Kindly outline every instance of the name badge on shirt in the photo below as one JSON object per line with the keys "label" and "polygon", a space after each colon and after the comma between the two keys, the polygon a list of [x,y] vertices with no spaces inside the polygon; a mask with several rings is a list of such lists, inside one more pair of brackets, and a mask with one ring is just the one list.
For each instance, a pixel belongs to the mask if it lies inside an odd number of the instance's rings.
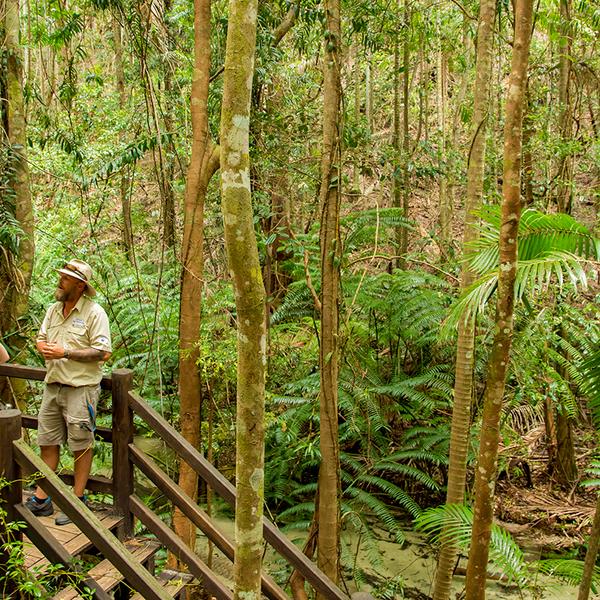
{"label": "name badge on shirt", "polygon": [[85,329],[86,325],[84,320],[77,317],[73,319],[72,324],[73,327],[81,329]]}

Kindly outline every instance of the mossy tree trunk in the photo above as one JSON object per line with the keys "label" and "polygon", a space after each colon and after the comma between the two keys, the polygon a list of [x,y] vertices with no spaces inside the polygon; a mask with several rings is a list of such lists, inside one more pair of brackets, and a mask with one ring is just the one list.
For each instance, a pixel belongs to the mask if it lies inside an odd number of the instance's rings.
{"label": "mossy tree trunk", "polygon": [[[477,236],[477,218],[475,213],[481,206],[483,193],[486,135],[492,66],[493,29],[495,14],[496,0],[482,0],[479,13],[471,143],[469,151],[467,174],[467,190],[465,206],[463,244],[464,250]],[[446,504],[459,504],[464,501],[473,383],[474,356],[475,350],[474,329],[471,324],[461,321],[459,325],[455,371],[454,404],[452,413],[448,483]],[[458,552],[457,545],[445,542],[441,548],[437,566],[433,596],[434,600],[449,600],[452,576]],[[464,262],[461,277],[461,289],[465,290],[473,281],[475,277]]]}
{"label": "mossy tree trunk", "polygon": [[326,0],[325,5],[326,18],[324,67],[323,132],[320,197],[321,220],[320,239],[321,269],[321,334],[319,359],[320,371],[320,436],[321,464],[319,472],[318,517],[318,567],[334,581],[338,580],[340,518],[339,513],[339,449],[338,426],[338,372],[339,276],[340,234],[339,229],[341,157],[339,122],[341,87],[340,80],[341,40],[340,0]]}
{"label": "mossy tree trunk", "polygon": [[257,17],[257,0],[230,0],[220,129],[221,151],[221,188],[224,229],[229,269],[233,282],[236,300],[238,341],[236,452],[236,478],[237,494],[235,527],[234,599],[259,600],[261,563],[263,548],[262,528],[264,483],[264,404],[266,355],[265,295],[253,222],[250,181],[249,128]]}
{"label": "mossy tree trunk", "polygon": [[493,516],[493,500],[499,440],[499,425],[513,330],[514,291],[517,263],[517,234],[521,211],[520,183],[522,120],[532,27],[533,0],[515,0],[515,27],[511,69],[505,106],[503,192],[501,215],[502,222],[499,243],[499,262],[495,336],[489,362],[486,393],[484,403],[478,460],[475,476],[475,494],[474,517],[466,581],[466,600],[484,600],[489,546]]}
{"label": "mossy tree trunk", "polygon": [[[182,252],[181,296],[179,329],[180,333],[179,348],[179,385],[181,426],[182,434],[196,449],[200,442],[200,430],[201,382],[198,364],[203,274],[203,226],[204,206],[208,184],[219,165],[219,150],[210,139],[208,124],[208,103],[210,52],[210,28],[211,0],[194,0],[194,70],[191,97],[191,112],[193,137],[190,163],[188,168],[184,200],[185,207]],[[183,461],[180,465],[179,485],[192,499],[197,497],[197,474]],[[177,510],[174,515],[174,529],[191,547],[195,542],[195,527]]]}
{"label": "mossy tree trunk", "polygon": [[[19,43],[19,0],[4,0],[2,31],[4,42],[6,94],[3,104],[2,122],[9,145],[9,159],[12,170],[10,181],[11,195],[0,199],[8,204],[7,209],[13,213],[22,231],[18,248],[8,249],[0,253],[0,304],[3,308],[0,312],[0,334],[18,331],[18,319],[27,312],[28,297],[34,258],[34,242],[33,231],[34,225],[29,172],[27,158],[26,119],[23,94],[22,52]],[[22,399],[16,398],[17,404]]]}

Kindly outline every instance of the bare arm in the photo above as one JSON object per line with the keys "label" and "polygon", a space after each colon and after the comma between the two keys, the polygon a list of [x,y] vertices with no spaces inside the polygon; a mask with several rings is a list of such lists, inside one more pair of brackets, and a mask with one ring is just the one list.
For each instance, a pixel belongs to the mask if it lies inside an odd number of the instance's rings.
{"label": "bare arm", "polygon": [[106,361],[111,355],[111,353],[103,350],[92,348],[68,350],[55,343],[38,342],[37,347],[46,360],[65,358],[81,362],[95,362]]}
{"label": "bare arm", "polygon": [[9,360],[9,355],[8,353],[2,344],[0,344],[0,363],[3,363]]}

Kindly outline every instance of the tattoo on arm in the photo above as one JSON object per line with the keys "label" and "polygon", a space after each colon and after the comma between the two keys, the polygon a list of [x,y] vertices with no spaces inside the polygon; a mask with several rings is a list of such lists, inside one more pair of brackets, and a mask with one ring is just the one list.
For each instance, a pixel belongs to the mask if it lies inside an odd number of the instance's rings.
{"label": "tattoo on arm", "polygon": [[81,362],[96,362],[104,360],[105,355],[105,351],[93,348],[84,349],[69,350],[69,359]]}

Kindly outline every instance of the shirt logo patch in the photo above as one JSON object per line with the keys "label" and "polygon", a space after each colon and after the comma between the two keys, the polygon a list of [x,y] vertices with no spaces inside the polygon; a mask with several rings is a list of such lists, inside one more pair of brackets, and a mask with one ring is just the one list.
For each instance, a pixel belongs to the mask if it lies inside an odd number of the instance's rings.
{"label": "shirt logo patch", "polygon": [[103,344],[108,344],[108,339],[106,337],[102,336],[100,337],[99,338],[99,342]]}
{"label": "shirt logo patch", "polygon": [[74,327],[81,328],[85,328],[85,322],[83,319],[79,318],[74,318],[72,322],[72,326]]}

